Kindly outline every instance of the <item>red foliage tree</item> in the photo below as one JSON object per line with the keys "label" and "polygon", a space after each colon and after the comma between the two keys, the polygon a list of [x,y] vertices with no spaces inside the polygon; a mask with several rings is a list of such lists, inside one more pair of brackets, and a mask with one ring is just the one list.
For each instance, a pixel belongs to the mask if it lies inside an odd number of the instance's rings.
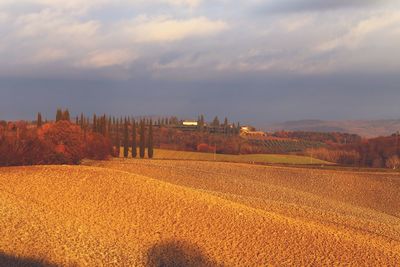
{"label": "red foliage tree", "polygon": [[38,135],[40,139],[49,141],[53,147],[53,150],[61,162],[59,163],[70,164],[79,164],[84,157],[85,153],[82,131],[81,131],[80,127],[66,120],[62,120],[54,124],[46,124],[38,131]]}
{"label": "red foliage tree", "polygon": [[112,144],[110,140],[111,139],[106,138],[102,135],[97,133],[91,133],[87,135],[86,146],[86,157],[90,159],[100,160],[104,160],[108,158],[110,156],[110,152],[112,149]]}
{"label": "red foliage tree", "polygon": [[209,144],[202,143],[197,146],[197,150],[198,152],[209,153],[211,149],[208,145]]}

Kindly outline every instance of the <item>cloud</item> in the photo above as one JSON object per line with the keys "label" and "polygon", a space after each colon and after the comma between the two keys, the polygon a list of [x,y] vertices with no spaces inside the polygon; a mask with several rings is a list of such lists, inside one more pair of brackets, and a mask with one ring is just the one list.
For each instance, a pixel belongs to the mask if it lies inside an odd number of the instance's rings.
{"label": "cloud", "polygon": [[122,65],[126,65],[132,62],[137,58],[130,51],[124,50],[112,50],[110,51],[95,51],[91,53],[85,58],[78,63],[77,66],[87,68],[101,68]]}
{"label": "cloud", "polygon": [[179,6],[187,6],[193,8],[194,8],[200,5],[201,1],[202,0],[162,0],[162,1],[172,5]]}
{"label": "cloud", "polygon": [[150,5],[155,7],[161,5],[168,5],[174,7],[180,7],[193,9],[199,6],[202,2],[202,0],[83,0],[70,0],[66,1],[62,0],[21,0],[17,1],[11,0],[0,0],[0,7],[4,8],[8,8],[26,6],[35,6],[39,7],[43,9],[51,9],[61,11],[66,11],[71,12],[76,15],[83,14],[87,14],[90,10],[97,9],[106,8],[114,6],[127,7],[139,7],[145,5]]}
{"label": "cloud", "polygon": [[95,35],[100,27],[100,22],[92,20],[86,21],[82,21],[73,17],[65,15],[65,13],[45,9],[37,13],[32,13],[20,16],[14,20],[14,24],[16,35],[23,38],[47,38],[56,37],[64,39],[69,39],[71,38],[76,40],[85,37],[87,38]]}
{"label": "cloud", "polygon": [[61,60],[61,59],[65,59],[67,57],[67,53],[65,50],[53,48],[43,48],[36,52],[28,61],[32,64],[48,63]]}
{"label": "cloud", "polygon": [[[191,73],[186,77],[195,78],[200,75],[205,79],[222,73],[227,76],[237,73],[295,73],[316,75],[343,70],[344,66],[350,69],[361,66],[362,71],[372,66],[387,65],[388,60],[397,50],[399,43],[399,8],[391,6],[371,6],[373,1],[313,0],[276,0],[264,1],[260,0],[236,1],[217,0],[213,2],[198,0],[63,0],[23,0],[19,1],[3,0],[0,4],[0,58],[7,64],[0,65],[0,76],[12,65],[15,73],[23,69],[22,76],[31,70],[44,76],[57,69],[60,75],[74,75],[79,72],[84,77],[88,72],[101,79],[105,72],[112,73],[123,72],[128,75],[179,78],[183,72]],[[285,12],[272,13],[267,16],[255,16],[247,11],[260,7],[264,11],[280,10]],[[339,12],[316,12],[341,8]],[[391,68],[398,65],[393,58]],[[390,3],[385,0],[378,3]],[[36,63],[38,68],[31,68]],[[290,10],[302,12],[286,12]]]}
{"label": "cloud", "polygon": [[355,8],[353,7],[364,8],[373,5],[377,5],[390,2],[393,0],[383,0],[379,1],[373,0],[295,0],[297,1],[289,0],[272,0],[267,2],[263,2],[257,7],[266,12],[293,12],[314,11],[329,10],[343,8]]}
{"label": "cloud", "polygon": [[400,21],[400,13],[391,11],[389,11],[376,15],[372,16],[359,22],[356,26],[352,27],[348,32],[341,36],[328,41],[322,43],[316,46],[316,52],[328,52],[340,48],[352,49],[356,49],[362,41],[370,35],[382,30],[384,30],[390,27],[399,25]]}
{"label": "cloud", "polygon": [[203,17],[194,18],[183,20],[174,19],[166,17],[146,18],[148,17],[140,17],[128,23],[123,22],[119,24],[122,25],[124,34],[130,37],[135,42],[143,43],[150,42],[154,42],[156,43],[177,41],[191,37],[199,37],[213,35],[225,30],[228,28],[228,24],[221,20],[213,20]]}

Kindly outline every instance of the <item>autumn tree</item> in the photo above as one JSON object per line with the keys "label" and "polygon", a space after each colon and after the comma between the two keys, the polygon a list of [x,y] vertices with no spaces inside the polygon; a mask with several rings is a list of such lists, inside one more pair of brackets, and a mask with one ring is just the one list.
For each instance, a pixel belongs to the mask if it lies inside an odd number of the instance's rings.
{"label": "autumn tree", "polygon": [[400,165],[400,158],[396,155],[394,155],[390,157],[386,160],[386,167],[389,168],[394,169],[398,169]]}
{"label": "autumn tree", "polygon": [[45,125],[40,129],[38,133],[39,139],[50,143],[54,152],[54,158],[49,159],[51,163],[70,164],[79,164],[84,157],[84,145],[81,129],[77,126],[67,121],[63,120],[59,122],[51,125]]}
{"label": "autumn tree", "polygon": [[98,133],[91,133],[93,132],[89,133],[85,141],[86,157],[90,159],[101,160],[107,159],[112,152],[112,144],[109,139]]}

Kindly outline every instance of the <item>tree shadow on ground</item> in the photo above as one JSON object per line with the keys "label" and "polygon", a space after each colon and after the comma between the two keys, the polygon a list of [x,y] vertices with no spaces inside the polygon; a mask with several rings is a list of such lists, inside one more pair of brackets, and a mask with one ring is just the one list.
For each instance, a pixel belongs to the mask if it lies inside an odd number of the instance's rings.
{"label": "tree shadow on ground", "polygon": [[30,258],[17,257],[12,255],[8,255],[0,251],[0,267],[55,267],[58,265],[51,264],[41,260],[38,260]]}
{"label": "tree shadow on ground", "polygon": [[191,244],[185,241],[168,241],[155,245],[148,250],[147,259],[147,267],[189,267],[212,266],[222,266],[217,264],[208,258],[201,250],[198,246]]}

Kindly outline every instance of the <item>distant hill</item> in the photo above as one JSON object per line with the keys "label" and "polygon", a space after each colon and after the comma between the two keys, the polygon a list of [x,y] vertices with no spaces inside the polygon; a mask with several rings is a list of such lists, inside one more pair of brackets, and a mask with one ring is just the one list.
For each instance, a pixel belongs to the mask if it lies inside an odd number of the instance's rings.
{"label": "distant hill", "polygon": [[327,132],[335,132],[350,133],[357,134],[364,137],[368,137],[387,136],[392,134],[400,130],[400,120],[370,120],[336,121],[310,120],[301,120],[299,121],[290,121],[282,123],[267,125],[266,129],[268,132],[272,132],[281,130],[292,131],[304,131]]}

